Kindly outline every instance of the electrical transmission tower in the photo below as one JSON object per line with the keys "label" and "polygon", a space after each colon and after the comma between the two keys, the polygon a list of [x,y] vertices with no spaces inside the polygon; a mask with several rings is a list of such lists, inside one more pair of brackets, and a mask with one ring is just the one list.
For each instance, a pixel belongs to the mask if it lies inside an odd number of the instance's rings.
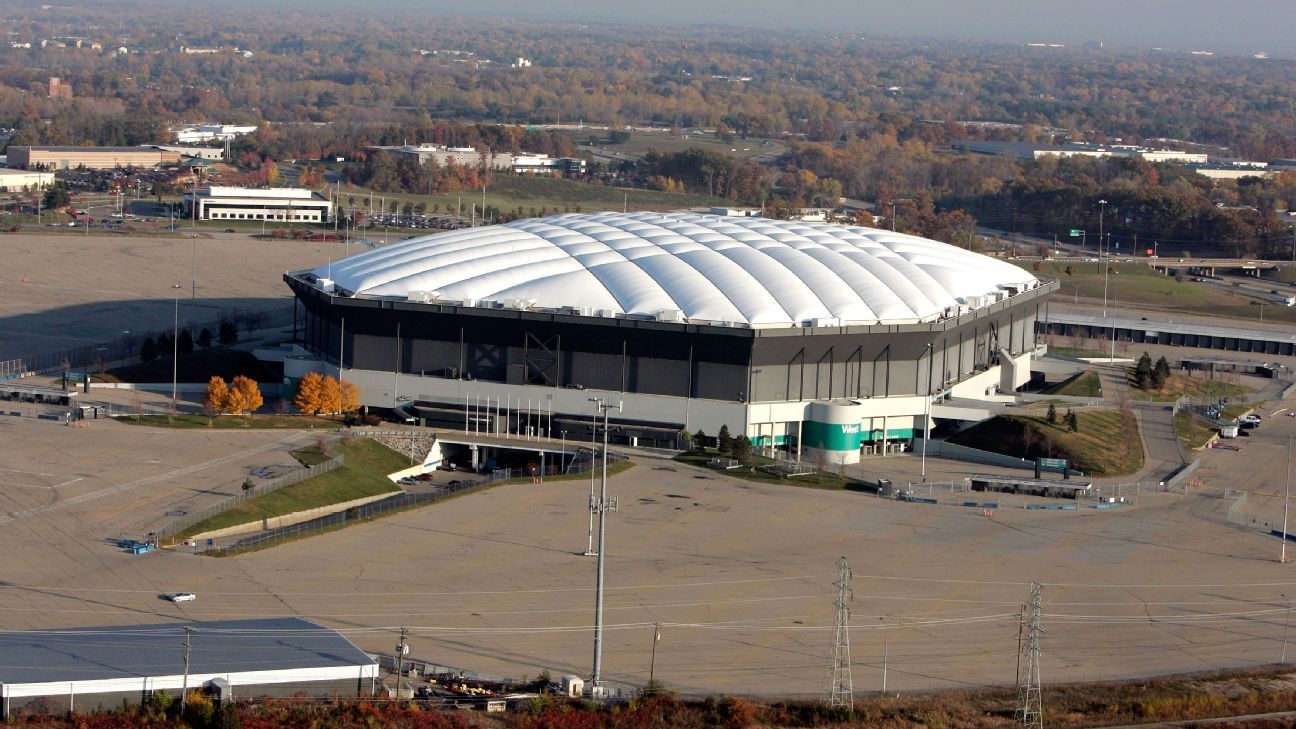
{"label": "electrical transmission tower", "polygon": [[1031,595],[1023,616],[1025,633],[1024,662],[1018,676],[1019,702],[1018,718],[1021,729],[1043,729],[1041,681],[1040,676],[1040,639],[1043,633],[1041,625],[1042,603],[1042,586],[1037,583],[1031,583]]}
{"label": "electrical transmission tower", "polygon": [[843,556],[837,561],[838,577],[834,585],[837,589],[835,604],[834,635],[827,672],[828,688],[826,700],[830,707],[853,708],[853,690],[849,638],[849,604],[852,598],[852,592],[850,587],[851,571],[847,559]]}

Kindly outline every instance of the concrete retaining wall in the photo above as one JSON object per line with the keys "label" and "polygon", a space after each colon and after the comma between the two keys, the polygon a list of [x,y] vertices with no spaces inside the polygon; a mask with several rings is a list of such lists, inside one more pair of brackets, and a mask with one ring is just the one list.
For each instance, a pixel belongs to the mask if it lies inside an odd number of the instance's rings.
{"label": "concrete retaining wall", "polygon": [[347,501],[237,525],[194,535],[191,540],[204,540],[246,534],[293,525],[323,516],[391,497],[394,491],[381,494]]}
{"label": "concrete retaining wall", "polygon": [[[927,441],[926,452],[927,456],[940,457],[956,460],[1010,468],[1018,468],[1034,471],[1034,462],[938,440]],[[923,439],[915,438],[911,452],[916,454],[922,452],[923,445]]]}

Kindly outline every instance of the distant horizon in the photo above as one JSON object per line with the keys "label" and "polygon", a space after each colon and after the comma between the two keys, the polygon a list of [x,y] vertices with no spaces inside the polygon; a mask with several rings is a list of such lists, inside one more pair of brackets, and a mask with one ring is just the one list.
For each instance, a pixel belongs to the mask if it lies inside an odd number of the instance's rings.
{"label": "distant horizon", "polygon": [[[373,0],[364,7],[374,12],[411,12],[433,17],[510,17],[527,20],[638,24],[681,27],[716,25],[775,30],[784,29],[903,38],[1020,44],[1053,42],[1071,47],[1094,43],[1123,50],[1209,51],[1222,55],[1253,55],[1262,51],[1274,57],[1296,57],[1296,5],[1288,0],[1241,0],[1227,5],[1208,0],[1088,0],[1080,12],[1073,3],[1056,0],[983,0],[977,4],[950,0],[924,0],[903,4],[868,4],[850,0],[794,0],[785,3],[768,0],[660,0],[650,5],[613,0],[591,8],[576,0],[546,0],[542,3],[517,0],[480,0],[470,7],[433,0]],[[233,4],[300,9],[324,8],[357,11],[353,4],[339,0],[234,0]],[[161,4],[183,6],[175,0],[161,0]]]}

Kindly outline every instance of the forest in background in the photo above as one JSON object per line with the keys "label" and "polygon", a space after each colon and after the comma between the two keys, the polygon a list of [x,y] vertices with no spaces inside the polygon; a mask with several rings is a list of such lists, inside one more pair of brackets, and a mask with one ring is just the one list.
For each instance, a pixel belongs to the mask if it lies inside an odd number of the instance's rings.
{"label": "forest in background", "polygon": [[[827,204],[841,196],[873,201],[881,214],[896,202],[896,228],[949,240],[969,222],[939,218],[956,210],[1000,229],[1045,234],[1090,226],[1105,198],[1115,240],[1158,237],[1181,247],[1274,256],[1291,247],[1290,234],[1276,216],[1296,201],[1296,180],[1288,173],[1269,180],[1209,181],[1181,168],[1121,160],[1046,160],[1035,162],[952,154],[950,142],[970,138],[1041,142],[1075,141],[1140,143],[1261,161],[1296,156],[1296,61],[1095,48],[1058,48],[713,27],[656,28],[626,25],[374,15],[353,11],[225,13],[219,7],[112,3],[77,9],[9,4],[2,18],[11,43],[33,43],[31,48],[0,47],[0,125],[13,129],[10,144],[128,145],[160,141],[166,127],[185,121],[260,124],[259,133],[240,140],[238,153],[271,160],[344,158],[365,163],[365,146],[417,142],[589,157],[568,135],[535,130],[527,125],[583,122],[610,131],[638,125],[673,131],[702,130],[713,139],[777,138],[789,143],[785,155],[753,162],[710,150],[656,152],[616,162],[590,156],[593,182],[711,195],[777,210]],[[472,186],[462,171],[401,171],[382,184],[412,191],[432,188],[430,180]],[[73,99],[48,97],[50,75],[72,83]],[[83,47],[40,47],[41,39],[80,37]],[[511,68],[515,58],[530,59],[530,67]],[[363,183],[366,171],[358,166],[351,178]]]}

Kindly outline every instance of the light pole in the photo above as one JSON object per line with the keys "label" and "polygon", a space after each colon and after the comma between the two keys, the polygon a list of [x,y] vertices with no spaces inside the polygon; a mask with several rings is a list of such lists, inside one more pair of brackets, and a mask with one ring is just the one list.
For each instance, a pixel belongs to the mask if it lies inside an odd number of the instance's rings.
{"label": "light pole", "polygon": [[1283,523],[1282,536],[1282,545],[1280,553],[1280,563],[1286,563],[1286,547],[1288,539],[1288,520],[1290,500],[1291,471],[1292,434],[1289,431],[1289,436],[1287,452],[1287,464],[1286,481],[1284,495]]}
{"label": "light pole", "polygon": [[1287,610],[1285,616],[1282,650],[1280,662],[1285,664],[1285,660],[1292,607],[1292,599],[1284,593],[1282,597],[1287,598]]}
{"label": "light pole", "polygon": [[[592,420],[591,430],[590,469],[590,485],[588,505],[589,513],[588,538],[587,549],[583,556],[597,556],[598,553],[594,550],[593,541],[595,490],[595,470],[594,459],[597,454],[597,448],[596,441],[598,429],[597,411]],[[598,398],[589,398],[590,402],[598,402]]]}
{"label": "light pole", "polygon": [[931,394],[932,370],[934,358],[934,353],[933,344],[929,342],[926,346],[929,365],[928,392],[924,394],[924,410],[923,437],[921,445],[921,476],[924,482],[926,479],[926,458],[927,442],[930,436],[930,416]]}
{"label": "light pole", "polygon": [[178,369],[178,301],[179,295],[178,291],[182,288],[180,284],[172,284],[171,287],[174,297],[173,349],[173,378],[171,398],[171,415],[176,414]]}
{"label": "light pole", "polygon": [[196,236],[192,238],[192,266],[191,289],[191,299],[196,301],[196,252],[197,240]]}
{"label": "light pole", "polygon": [[609,503],[607,494],[608,434],[608,413],[614,406],[620,413],[621,407],[620,403],[614,405],[599,398],[590,398],[596,403],[604,418],[602,473],[600,498],[596,506],[599,514],[599,548],[597,556],[595,620],[594,627],[594,652],[591,682],[591,698],[602,698],[602,647],[604,590],[603,586],[605,567],[606,513],[616,508],[616,503]]}
{"label": "light pole", "polygon": [[1107,297],[1108,271],[1109,265],[1103,261],[1103,229],[1105,213],[1105,206],[1108,202],[1104,199],[1099,199],[1100,209],[1099,258],[1100,264],[1103,265],[1104,283],[1103,306],[1103,316],[1107,317]]}
{"label": "light pole", "polygon": [[654,634],[650,662],[650,673],[648,685],[649,692],[655,692],[654,680],[655,674],[655,656],[657,645],[661,638],[660,625],[656,621],[654,624]]}

